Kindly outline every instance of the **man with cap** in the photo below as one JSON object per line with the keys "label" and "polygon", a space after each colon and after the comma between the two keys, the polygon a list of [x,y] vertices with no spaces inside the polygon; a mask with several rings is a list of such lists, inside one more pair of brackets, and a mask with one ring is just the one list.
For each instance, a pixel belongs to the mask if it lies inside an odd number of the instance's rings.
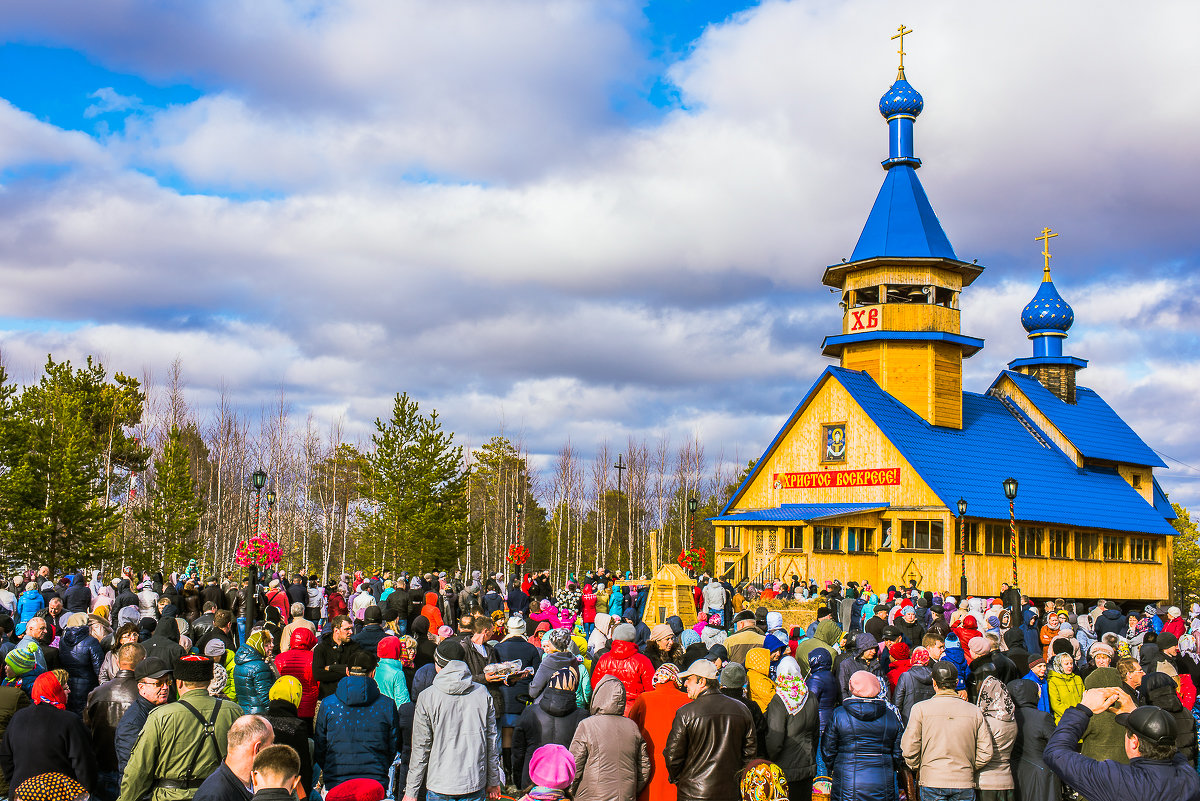
{"label": "man with cap", "polygon": [[[1065,783],[1091,801],[1129,801],[1133,799],[1192,799],[1200,795],[1200,775],[1177,750],[1175,723],[1169,712],[1154,706],[1134,707],[1129,696],[1117,688],[1093,688],[1085,691],[1080,703],[1066,710],[1046,745],[1043,754],[1044,763]],[[1092,716],[1111,709],[1121,710],[1116,719],[1125,729],[1124,748],[1130,764],[1122,764],[1113,760],[1098,761],[1079,754],[1079,742]]]}
{"label": "man with cap", "polygon": [[762,647],[765,637],[755,626],[756,622],[754,612],[743,610],[735,615],[734,620],[735,633],[727,637],[724,643],[731,661],[740,663],[744,665],[746,656],[753,648]]}
{"label": "man with cap", "polygon": [[118,786],[133,749],[151,711],[167,702],[171,685],[171,673],[169,665],[156,656],[140,660],[132,672],[137,696],[121,718],[114,731],[114,748]]}
{"label": "man with cap", "polygon": [[504,781],[501,765],[500,735],[492,696],[484,687],[474,681],[464,660],[466,655],[461,642],[451,639],[439,644],[435,653],[435,677],[431,686],[419,694],[415,705],[409,766],[403,801],[416,801],[423,785],[430,801],[444,797],[461,797],[478,798],[486,791],[489,798],[498,798]]}
{"label": "man with cap", "polygon": [[353,639],[359,646],[362,651],[368,654],[373,654],[377,652],[378,644],[389,633],[382,628],[383,612],[379,606],[370,606],[365,609],[363,615],[364,626],[357,634],[353,635]]}
{"label": "man with cap", "polygon": [[234,721],[241,716],[241,708],[235,703],[208,695],[207,688],[213,677],[213,663],[208,657],[187,655],[174,662],[173,678],[180,700],[154,709],[148,716],[141,735],[136,742],[123,775],[120,801],[138,801],[149,792],[151,801],[191,801],[206,778],[218,769],[227,754],[227,735]]}
{"label": "man with cap", "polygon": [[691,799],[734,799],[740,797],[739,774],[747,762],[756,756],[758,745],[752,717],[744,704],[721,693],[715,664],[705,659],[694,661],[680,676],[691,702],[682,706],[676,714],[663,751],[669,780],[676,788],[680,801]]}

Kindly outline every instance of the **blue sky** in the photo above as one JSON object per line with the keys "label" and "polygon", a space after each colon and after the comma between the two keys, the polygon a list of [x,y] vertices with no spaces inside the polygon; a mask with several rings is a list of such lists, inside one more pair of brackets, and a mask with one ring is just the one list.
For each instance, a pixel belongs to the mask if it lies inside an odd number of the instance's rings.
{"label": "blue sky", "polygon": [[967,388],[982,391],[1009,360],[1030,352],[1017,318],[1041,277],[1036,232],[1053,226],[1056,284],[1077,313],[1067,352],[1092,360],[1079,381],[1101,392],[1172,465],[1161,480],[1176,499],[1200,503],[1200,469],[1200,440],[1200,348],[1194,187],[1200,177],[1200,90],[1192,86],[1200,58],[1185,36],[1200,10],[1184,1],[1133,9],[1118,2],[1005,5],[783,2],[754,3],[488,0],[319,3],[283,0],[174,4],[138,0],[120,4],[15,2],[0,27],[0,341],[16,375],[32,377],[48,351],[75,358],[94,352],[116,369],[160,378],[177,356],[201,416],[223,386],[252,415],[284,387],[299,419],[343,420],[354,437],[403,390],[436,407],[468,443],[513,431],[544,461],[569,439],[586,453],[605,439],[701,436],[711,460],[742,461],[758,454],[822,368],[820,338],[838,328],[838,307],[818,281],[825,266],[849,255],[880,184],[887,132],[875,105],[895,74],[894,28],[909,25],[907,75],[927,100],[915,134],[923,183],[959,256],[988,266],[964,298],[963,333],[986,338],[987,348],[967,363]]}

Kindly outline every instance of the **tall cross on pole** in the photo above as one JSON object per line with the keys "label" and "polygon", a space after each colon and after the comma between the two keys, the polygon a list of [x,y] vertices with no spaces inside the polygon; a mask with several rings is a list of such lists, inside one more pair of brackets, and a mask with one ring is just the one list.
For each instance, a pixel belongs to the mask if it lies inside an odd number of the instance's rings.
{"label": "tall cross on pole", "polygon": [[913,33],[912,29],[907,29],[903,24],[897,28],[898,33],[890,37],[893,40],[899,39],[900,49],[897,51],[900,57],[898,79],[904,79],[904,66],[903,62],[905,54],[903,42],[904,36]]}
{"label": "tall cross on pole", "polygon": [[622,477],[622,472],[629,467],[623,463],[623,454],[618,454],[618,460],[614,467],[618,472],[618,497],[621,493]]}
{"label": "tall cross on pole", "polygon": [[1044,271],[1043,282],[1047,282],[1051,280],[1049,263],[1052,257],[1049,251],[1049,239],[1057,236],[1060,234],[1054,233],[1047,227],[1043,228],[1039,237],[1035,237],[1035,241],[1043,241],[1044,246],[1042,253],[1044,257]]}

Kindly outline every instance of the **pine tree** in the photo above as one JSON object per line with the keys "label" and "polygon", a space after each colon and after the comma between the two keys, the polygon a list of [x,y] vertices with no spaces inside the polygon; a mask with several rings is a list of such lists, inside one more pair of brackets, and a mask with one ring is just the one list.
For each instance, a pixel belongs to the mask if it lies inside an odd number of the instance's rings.
{"label": "pine tree", "polygon": [[386,423],[379,419],[375,421],[374,450],[368,457],[370,473],[362,489],[375,510],[366,524],[366,533],[379,555],[377,567],[388,565],[413,570],[452,569],[471,541],[465,492],[468,474],[464,468],[462,448],[453,444],[453,435],[442,430],[436,411],[422,415],[416,402],[405,394],[396,396],[391,419]]}
{"label": "pine tree", "polygon": [[146,505],[137,511],[136,516],[149,540],[160,547],[156,556],[161,555],[163,564],[172,565],[187,561],[187,555],[198,552],[197,527],[203,512],[203,505],[196,491],[196,482],[189,469],[191,458],[190,448],[178,426],[173,425],[166,440],[161,457],[155,461],[154,483]]}

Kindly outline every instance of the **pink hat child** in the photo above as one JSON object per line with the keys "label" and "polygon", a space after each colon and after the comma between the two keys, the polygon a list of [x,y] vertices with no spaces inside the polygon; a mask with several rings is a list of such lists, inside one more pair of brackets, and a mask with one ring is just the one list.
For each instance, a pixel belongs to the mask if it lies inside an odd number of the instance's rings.
{"label": "pink hat child", "polygon": [[[523,799],[543,799],[564,797],[562,792],[569,788],[575,779],[576,765],[574,758],[566,747],[556,744],[546,744],[534,751],[531,757],[528,770],[530,779],[535,787]],[[561,791],[556,794],[545,793],[546,790]]]}

